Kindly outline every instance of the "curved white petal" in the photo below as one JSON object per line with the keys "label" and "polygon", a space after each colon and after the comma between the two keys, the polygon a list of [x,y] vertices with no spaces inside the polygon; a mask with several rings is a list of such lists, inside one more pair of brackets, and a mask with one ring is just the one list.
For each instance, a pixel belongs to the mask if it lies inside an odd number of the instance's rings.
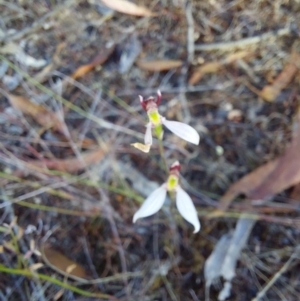
{"label": "curved white petal", "polygon": [[134,214],[133,220],[134,224],[137,220],[137,219],[147,217],[159,211],[163,205],[163,204],[165,200],[167,191],[166,189],[166,185],[164,183],[163,185],[159,187],[159,188],[152,192],[144,202],[139,210]]}
{"label": "curved white petal", "polygon": [[179,122],[175,121],[171,121],[167,120],[164,118],[162,118],[162,123],[172,132],[176,135],[185,140],[191,143],[198,145],[200,141],[200,137],[196,130],[190,126],[186,124]]}
{"label": "curved white petal", "polygon": [[146,132],[144,137],[144,141],[145,145],[152,145],[152,127],[151,123],[148,123],[146,126]]}
{"label": "curved white petal", "polygon": [[176,204],[179,212],[185,220],[192,224],[195,228],[194,233],[198,232],[200,229],[200,223],[199,221],[197,212],[191,198],[190,197],[180,186],[178,186],[176,192],[177,190],[176,200]]}

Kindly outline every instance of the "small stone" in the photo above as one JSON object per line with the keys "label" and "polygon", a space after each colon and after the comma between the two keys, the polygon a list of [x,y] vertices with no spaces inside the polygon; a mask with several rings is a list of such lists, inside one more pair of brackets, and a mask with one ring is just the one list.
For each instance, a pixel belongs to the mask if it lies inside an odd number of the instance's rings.
{"label": "small stone", "polygon": [[11,91],[15,89],[19,84],[20,82],[20,78],[16,76],[11,76],[5,75],[2,80],[3,83],[9,91]]}
{"label": "small stone", "polygon": [[15,125],[11,125],[7,128],[7,132],[10,134],[15,135],[19,135],[23,134],[24,130],[20,127]]}
{"label": "small stone", "polygon": [[243,115],[242,111],[237,109],[232,109],[234,110],[229,111],[227,115],[227,119],[233,121],[239,122],[241,119]]}

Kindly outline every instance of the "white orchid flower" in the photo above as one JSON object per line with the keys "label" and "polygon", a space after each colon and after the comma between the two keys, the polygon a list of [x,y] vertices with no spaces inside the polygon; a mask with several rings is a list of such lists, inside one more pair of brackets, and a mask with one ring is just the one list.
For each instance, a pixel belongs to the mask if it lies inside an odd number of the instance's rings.
{"label": "white orchid flower", "polygon": [[200,224],[196,210],[192,200],[188,194],[182,189],[178,183],[179,181],[179,175],[180,165],[177,160],[170,168],[170,174],[167,182],[162,185],[151,193],[148,197],[144,202],[139,210],[134,214],[133,220],[134,224],[138,219],[150,216],[154,214],[159,211],[162,207],[164,203],[166,196],[168,190],[170,192],[175,191],[176,193],[176,205],[179,212],[183,218],[194,226],[194,234],[200,230]]}
{"label": "white orchid flower", "polygon": [[139,96],[141,105],[146,112],[149,118],[149,122],[146,126],[146,132],[144,138],[144,144],[138,143],[131,144],[135,147],[145,152],[149,152],[150,148],[152,144],[152,129],[154,128],[155,132],[159,139],[161,139],[163,134],[162,125],[166,126],[170,131],[179,137],[193,144],[198,145],[200,141],[200,137],[196,130],[190,126],[184,123],[176,121],[171,121],[160,115],[158,111],[158,105],[160,104],[162,96],[160,91],[157,91],[157,95],[156,99],[152,97],[147,98],[149,99],[144,100],[142,96]]}

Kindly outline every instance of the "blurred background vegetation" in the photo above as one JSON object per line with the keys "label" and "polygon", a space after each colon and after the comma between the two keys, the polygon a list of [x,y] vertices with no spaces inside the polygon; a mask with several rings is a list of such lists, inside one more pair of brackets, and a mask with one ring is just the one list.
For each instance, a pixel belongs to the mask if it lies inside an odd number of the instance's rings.
{"label": "blurred background vegetation", "polygon": [[[66,1],[0,0],[0,296],[0,300],[160,300],[185,301],[220,300],[299,300],[300,286],[299,263],[300,140],[299,111],[300,49],[299,45],[300,5],[299,0],[222,0],[218,1],[182,0],[70,0]],[[169,165],[178,159],[181,164],[181,185],[193,199],[202,224],[201,232],[193,235],[193,228],[180,217],[172,200],[168,200],[160,213],[132,224],[132,217],[143,201],[156,187],[166,181],[166,173],[157,142],[146,155],[129,145],[143,140],[147,117],[140,105],[138,95],[145,97],[155,96],[158,89],[162,92],[161,114],[169,119],[189,123],[202,136],[199,147],[189,144],[164,130],[164,161]]]}

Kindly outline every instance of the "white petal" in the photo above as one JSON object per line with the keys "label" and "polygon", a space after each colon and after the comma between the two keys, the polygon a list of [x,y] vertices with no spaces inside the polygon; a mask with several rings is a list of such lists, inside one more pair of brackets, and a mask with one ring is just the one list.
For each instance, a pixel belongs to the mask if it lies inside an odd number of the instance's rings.
{"label": "white petal", "polygon": [[179,185],[177,188],[176,204],[179,212],[185,220],[192,224],[195,228],[194,233],[198,232],[200,229],[200,223],[199,221],[197,212],[191,198],[190,197]]}
{"label": "white petal", "polygon": [[145,145],[152,145],[152,127],[151,123],[148,123],[146,126],[146,131],[145,135],[144,140]]}
{"label": "white petal", "polygon": [[164,118],[162,118],[162,123],[172,132],[176,135],[185,140],[191,143],[198,145],[200,141],[200,137],[196,130],[190,126],[186,124],[179,122],[175,121],[171,121],[167,120]]}
{"label": "white petal", "polygon": [[149,195],[148,197],[144,202],[139,210],[134,214],[133,220],[134,224],[137,220],[137,219],[147,217],[159,211],[163,205],[163,204],[165,200],[167,191],[166,190],[166,185],[164,184],[161,186]]}

